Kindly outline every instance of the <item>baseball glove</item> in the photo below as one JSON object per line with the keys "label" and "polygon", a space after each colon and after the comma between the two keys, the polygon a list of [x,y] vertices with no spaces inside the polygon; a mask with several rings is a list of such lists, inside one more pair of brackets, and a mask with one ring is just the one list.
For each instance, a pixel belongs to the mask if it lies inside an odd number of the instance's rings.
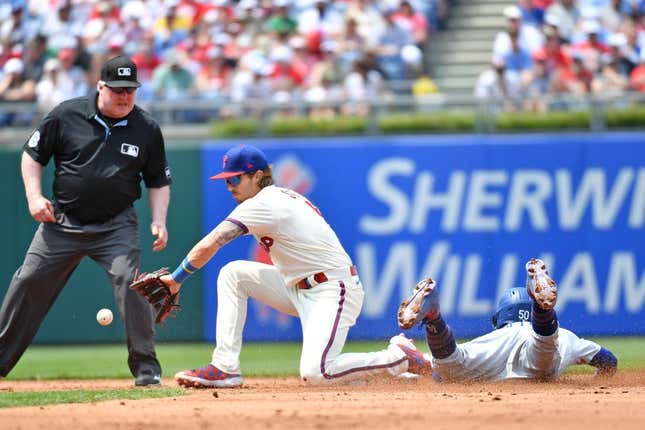
{"label": "baseball glove", "polygon": [[172,294],[169,287],[164,284],[159,278],[170,273],[167,268],[161,268],[151,273],[142,273],[138,276],[135,276],[135,280],[130,284],[129,288],[144,296],[148,302],[152,305],[156,313],[155,323],[163,323],[166,318],[171,315],[180,308],[179,301],[179,293]]}

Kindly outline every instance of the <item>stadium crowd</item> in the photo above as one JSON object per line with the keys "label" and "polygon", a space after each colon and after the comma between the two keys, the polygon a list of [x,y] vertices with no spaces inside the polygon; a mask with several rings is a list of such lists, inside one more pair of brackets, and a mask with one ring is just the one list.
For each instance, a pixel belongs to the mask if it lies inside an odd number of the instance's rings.
{"label": "stadium crowd", "polygon": [[[541,96],[545,94],[571,94],[575,95],[598,94],[620,95],[628,91],[645,92],[645,0],[519,0],[517,4],[506,7],[503,11],[507,27],[496,35],[493,46],[493,54],[490,67],[481,74],[475,86],[475,97],[488,100],[492,97],[504,100],[506,110],[546,111],[549,107],[549,100]],[[550,103],[566,103],[557,100]]]}
{"label": "stadium crowd", "polygon": [[[440,30],[449,0],[48,0],[9,0],[0,5],[0,102],[37,101],[40,112],[46,112],[63,100],[82,95],[94,89],[100,66],[109,56],[124,55],[132,57],[137,66],[142,87],[138,91],[138,101],[183,100],[245,101],[259,99],[278,101],[301,100],[315,102],[341,100],[362,101],[380,94],[387,89],[386,82],[417,78],[423,71],[423,53],[431,32]],[[29,113],[0,112],[0,124],[30,122]],[[345,113],[360,113],[360,103],[348,103]]]}
{"label": "stadium crowd", "polygon": [[[36,114],[31,111],[12,110],[6,103],[18,101],[36,102],[41,114],[62,101],[92,91],[98,78],[99,65],[111,56],[128,55],[137,63],[141,85],[137,97],[140,102],[205,100],[222,107],[257,100],[276,102],[304,101],[322,104],[308,112],[314,116],[366,113],[366,101],[389,94],[431,94],[439,91],[425,71],[425,55],[433,33],[442,30],[451,0],[6,0],[0,3],[0,104],[0,124],[31,124]],[[476,98],[505,100],[505,109],[543,111],[552,106],[543,94],[621,94],[626,91],[645,91],[645,0],[520,0],[503,10],[506,26],[494,39],[491,64],[474,83]],[[326,102],[343,106],[340,110],[324,106]],[[241,113],[222,109],[220,115]],[[414,83],[400,87],[398,82]]]}

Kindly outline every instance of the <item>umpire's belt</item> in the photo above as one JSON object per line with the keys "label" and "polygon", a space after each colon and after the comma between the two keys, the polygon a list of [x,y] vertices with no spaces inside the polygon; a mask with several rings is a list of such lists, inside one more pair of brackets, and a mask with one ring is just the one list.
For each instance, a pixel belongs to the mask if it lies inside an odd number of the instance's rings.
{"label": "umpire's belt", "polygon": [[300,289],[309,289],[319,284],[333,280],[338,279],[343,279],[348,276],[357,276],[357,271],[356,266],[350,266],[349,268],[335,269],[330,270],[325,272],[319,272],[302,279],[295,284]]}

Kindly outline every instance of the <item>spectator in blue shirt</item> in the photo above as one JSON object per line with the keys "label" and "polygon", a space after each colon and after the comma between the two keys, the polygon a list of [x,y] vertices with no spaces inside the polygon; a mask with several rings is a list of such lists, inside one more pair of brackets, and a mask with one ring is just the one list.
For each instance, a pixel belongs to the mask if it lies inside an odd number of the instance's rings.
{"label": "spectator in blue shirt", "polygon": [[533,61],[530,53],[519,45],[518,36],[517,34],[511,34],[511,50],[503,57],[507,72],[508,71],[513,71],[519,73],[526,71],[530,71],[533,67]]}

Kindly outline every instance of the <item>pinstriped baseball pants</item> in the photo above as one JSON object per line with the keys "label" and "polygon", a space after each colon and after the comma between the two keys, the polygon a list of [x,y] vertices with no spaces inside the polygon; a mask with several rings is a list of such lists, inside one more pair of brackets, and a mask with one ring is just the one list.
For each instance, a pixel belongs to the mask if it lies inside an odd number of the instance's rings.
{"label": "pinstriped baseball pants", "polygon": [[346,278],[322,283],[310,289],[299,289],[287,286],[275,266],[249,261],[233,261],[221,269],[218,279],[218,306],[216,322],[216,346],[212,358],[212,364],[225,372],[236,374],[241,374],[239,356],[242,346],[242,334],[246,317],[248,297],[252,297],[286,314],[299,317],[302,326],[303,344],[300,362],[300,374],[303,380],[313,383],[345,382],[383,375],[397,375],[406,371],[408,366],[406,357],[399,347],[392,345],[381,351],[366,353],[341,353],[350,328],[354,325],[362,307],[364,292],[358,276],[350,276],[349,271]]}

